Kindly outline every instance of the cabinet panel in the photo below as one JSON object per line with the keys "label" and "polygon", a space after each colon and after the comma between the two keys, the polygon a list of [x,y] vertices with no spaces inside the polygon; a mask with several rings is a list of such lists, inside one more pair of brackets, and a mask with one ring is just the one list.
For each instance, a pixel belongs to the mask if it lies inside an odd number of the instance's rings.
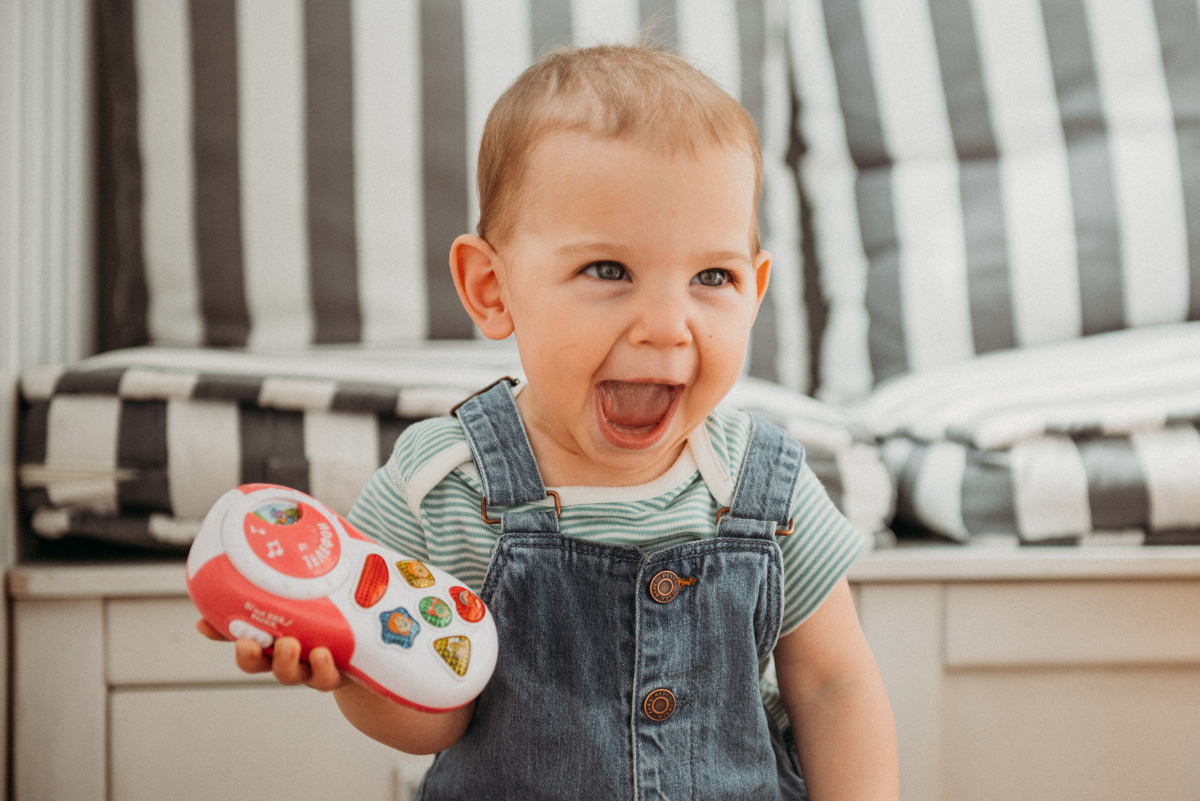
{"label": "cabinet panel", "polygon": [[261,686],[177,690],[153,689],[114,690],[110,695],[110,754],[112,801],[207,801],[220,798],[253,798],[257,801],[291,801],[308,798],[352,798],[358,801],[390,801],[407,798],[432,758],[407,756],[368,739],[345,721],[331,696],[303,688]]}
{"label": "cabinet panel", "polygon": [[942,767],[942,729],[941,706],[943,666],[942,648],[943,593],[941,586],[934,584],[898,585],[864,585],[859,588],[858,609],[863,630],[880,670],[895,717],[899,752],[901,801],[935,801],[941,797]]}
{"label": "cabinet panel", "polygon": [[945,680],[945,754],[947,799],[969,801],[1058,801],[1062,799],[1176,801],[1200,799],[1200,669],[1132,667],[1109,669],[1043,669],[950,671]]}
{"label": "cabinet panel", "polygon": [[952,584],[946,587],[946,661],[948,666],[971,666],[1200,663],[1200,583],[1179,581],[1141,581],[1133,582],[1089,582]]}
{"label": "cabinet panel", "polygon": [[199,615],[189,598],[173,598],[110,600],[105,609],[107,680],[113,686],[136,684],[173,684],[219,682],[273,681],[270,675],[252,676],[242,672],[235,666],[233,644],[210,641],[199,634],[194,627]]}
{"label": "cabinet panel", "polygon": [[102,654],[103,620],[102,603],[98,600],[16,601],[13,606],[13,784],[16,801],[105,801],[105,691]]}

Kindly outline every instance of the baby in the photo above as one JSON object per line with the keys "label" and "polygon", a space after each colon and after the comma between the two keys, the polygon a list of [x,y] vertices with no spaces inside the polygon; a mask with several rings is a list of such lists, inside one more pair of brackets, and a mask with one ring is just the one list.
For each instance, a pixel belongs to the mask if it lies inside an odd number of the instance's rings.
{"label": "baby", "polygon": [[496,104],[484,130],[478,169],[481,215],[477,235],[460,235],[451,248],[449,264],[463,305],[487,338],[516,337],[526,382],[501,381],[461,405],[453,415],[409,427],[355,505],[350,521],[378,542],[452,572],[482,596],[495,617],[501,644],[496,673],[475,703],[435,715],[397,705],[344,678],[323,647],[302,664],[295,639],[278,639],[272,658],[250,639],[237,641],[239,667],[330,692],[351,724],[383,743],[411,753],[441,752],[423,783],[420,798],[734,798],[895,799],[898,794],[896,743],[888,700],[856,616],[844,574],[862,548],[862,538],[837,512],[803,459],[803,449],[770,423],[718,405],[741,373],[752,323],[767,287],[772,258],[759,247],[756,219],[762,169],[755,124],[739,104],[682,59],[650,47],[604,46],[552,52],[524,73]]}

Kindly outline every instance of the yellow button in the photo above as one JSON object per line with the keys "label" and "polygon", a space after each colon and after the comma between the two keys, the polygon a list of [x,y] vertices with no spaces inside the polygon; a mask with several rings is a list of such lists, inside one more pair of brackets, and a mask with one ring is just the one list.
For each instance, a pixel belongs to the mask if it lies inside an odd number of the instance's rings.
{"label": "yellow button", "polygon": [[655,721],[662,721],[671,717],[676,707],[676,699],[670,691],[665,689],[656,689],[646,696],[643,705],[643,710],[647,717]]}
{"label": "yellow button", "polygon": [[649,590],[652,599],[661,604],[666,604],[673,600],[678,594],[680,586],[680,581],[677,575],[671,571],[662,571],[654,576],[651,580]]}

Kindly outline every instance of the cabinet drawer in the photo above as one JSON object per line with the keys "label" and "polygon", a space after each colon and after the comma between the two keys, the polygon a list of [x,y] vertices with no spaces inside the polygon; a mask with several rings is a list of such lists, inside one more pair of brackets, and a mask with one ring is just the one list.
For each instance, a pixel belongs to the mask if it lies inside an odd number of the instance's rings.
{"label": "cabinet drawer", "polygon": [[223,682],[274,682],[269,673],[256,676],[243,673],[235,665],[233,644],[210,641],[198,633],[194,627],[199,615],[189,598],[128,599],[110,600],[105,605],[107,682],[111,686]]}
{"label": "cabinet drawer", "polygon": [[946,664],[950,667],[973,667],[1031,665],[1140,664],[1200,664],[1200,583],[1180,581],[1099,582],[950,584],[946,588]]}
{"label": "cabinet drawer", "polygon": [[124,801],[254,798],[259,801],[329,798],[347,798],[359,801],[390,801],[409,798],[432,757],[416,757],[399,753],[366,737],[345,721],[331,696],[307,689],[275,686],[251,687],[117,690],[110,694],[110,797]]}

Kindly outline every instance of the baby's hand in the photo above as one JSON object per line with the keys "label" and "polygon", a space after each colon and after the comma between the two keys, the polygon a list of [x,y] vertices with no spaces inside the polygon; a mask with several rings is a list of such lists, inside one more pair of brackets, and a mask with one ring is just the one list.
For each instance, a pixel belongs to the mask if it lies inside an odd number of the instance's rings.
{"label": "baby's hand", "polygon": [[[279,683],[291,686],[301,684],[323,692],[335,690],[349,683],[349,679],[339,671],[328,648],[321,646],[312,649],[307,663],[300,661],[301,645],[295,637],[281,637],[275,641],[272,655],[265,654],[261,645],[253,640],[246,638],[235,640],[235,656],[238,667],[244,672],[253,674],[272,672]],[[217,641],[228,641],[227,637],[205,620],[200,618],[195,628],[207,638]]]}

